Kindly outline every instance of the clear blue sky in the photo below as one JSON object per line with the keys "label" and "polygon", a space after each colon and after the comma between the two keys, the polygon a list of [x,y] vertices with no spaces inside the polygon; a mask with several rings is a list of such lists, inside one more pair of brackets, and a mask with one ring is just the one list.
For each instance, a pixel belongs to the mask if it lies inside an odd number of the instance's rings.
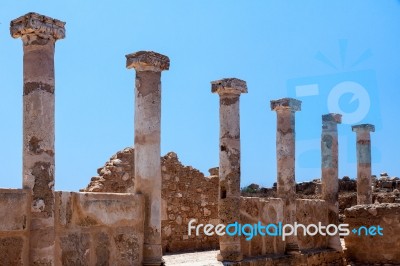
{"label": "clear blue sky", "polygon": [[162,156],[169,151],[175,151],[183,163],[197,168],[206,173],[208,169],[218,165],[218,96],[210,93],[210,81],[227,77],[236,77],[247,81],[249,93],[241,96],[242,186],[255,182],[264,185],[272,185],[276,178],[275,142],[276,114],[270,110],[269,100],[289,96],[303,100],[303,111],[296,113],[297,149],[296,181],[309,180],[320,176],[320,150],[321,115],[338,108],[347,114],[348,124],[340,124],[340,176],[347,175],[354,177],[356,173],[355,154],[355,136],[350,127],[353,122],[377,124],[377,131],[372,134],[373,152],[373,173],[387,172],[391,175],[400,175],[399,153],[400,109],[399,99],[400,77],[400,1],[394,1],[197,1],[67,1],[25,1],[3,0],[0,6],[0,85],[1,94],[0,117],[2,121],[0,159],[3,166],[0,172],[0,187],[22,187],[22,41],[10,38],[9,24],[11,20],[31,11],[50,16],[66,22],[67,38],[56,43],[56,190],[75,190],[86,186],[96,171],[115,152],[133,144],[133,111],[134,71],[125,69],[125,54],[141,50],[152,50],[170,56],[171,68],[162,74]]}

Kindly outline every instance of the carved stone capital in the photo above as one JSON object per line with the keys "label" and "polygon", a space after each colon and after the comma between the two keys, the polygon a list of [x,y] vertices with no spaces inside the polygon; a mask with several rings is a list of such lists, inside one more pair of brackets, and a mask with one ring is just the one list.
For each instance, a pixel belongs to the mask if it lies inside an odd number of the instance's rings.
{"label": "carved stone capital", "polygon": [[17,38],[21,37],[25,44],[42,44],[47,43],[48,40],[56,40],[65,38],[65,22],[35,13],[30,12],[25,15],[11,21],[10,26],[10,33],[13,38]]}
{"label": "carved stone capital", "polygon": [[339,124],[342,122],[342,116],[343,115],[334,113],[330,113],[328,114],[322,115],[322,121],[323,123],[332,122],[334,123]]}
{"label": "carved stone capital", "polygon": [[220,95],[239,95],[242,93],[246,93],[248,92],[247,87],[247,85],[245,81],[235,78],[226,78],[221,80],[213,81],[211,83],[211,89],[212,93],[217,93]]}
{"label": "carved stone capital", "polygon": [[297,111],[301,111],[301,101],[293,98],[283,98],[281,99],[275,100],[271,100],[270,104],[271,110],[275,111],[280,110],[289,110],[293,112]]}
{"label": "carved stone capital", "polygon": [[353,125],[352,127],[352,131],[355,132],[375,132],[375,126],[371,124],[361,124],[357,125]]}
{"label": "carved stone capital", "polygon": [[137,71],[147,71],[160,72],[164,70],[168,70],[170,65],[170,61],[168,57],[164,55],[151,51],[139,51],[134,53],[126,55],[126,66],[128,69],[133,68]]}

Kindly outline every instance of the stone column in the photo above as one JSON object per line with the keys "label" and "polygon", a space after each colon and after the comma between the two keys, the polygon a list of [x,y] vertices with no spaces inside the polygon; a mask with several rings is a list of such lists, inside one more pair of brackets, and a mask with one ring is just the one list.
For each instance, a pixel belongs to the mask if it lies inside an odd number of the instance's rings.
{"label": "stone column", "polygon": [[[230,78],[211,82],[211,87],[212,93],[218,93],[220,97],[220,106],[219,110],[220,122],[219,166],[219,193],[218,210],[220,222],[226,225],[231,223],[240,222],[240,121],[239,106],[241,93],[247,93],[247,86],[245,81],[234,78]],[[243,257],[242,255],[239,236],[228,236],[226,235],[219,238],[220,250],[220,254],[219,259],[226,261],[232,261],[234,262],[241,261]]]}
{"label": "stone column", "polygon": [[361,124],[352,126],[352,131],[356,133],[357,142],[356,146],[357,158],[357,204],[372,204],[372,198],[371,175],[371,152],[370,133],[375,131],[374,125],[368,124]]}
{"label": "stone column", "polygon": [[[293,225],[296,220],[296,192],[295,169],[295,112],[301,110],[301,101],[291,98],[284,98],[271,101],[271,110],[277,111],[277,137],[276,141],[277,163],[277,195],[284,200],[284,215],[285,219],[284,223]],[[286,243],[285,250],[287,254],[295,254],[299,252],[297,237],[293,235],[287,238]]]}
{"label": "stone column", "polygon": [[168,57],[151,51],[140,51],[135,53],[127,55],[127,61],[126,65],[128,69],[133,68],[136,70],[135,92],[134,137],[134,163],[135,167],[134,172],[135,179],[134,187],[127,190],[139,194],[143,194],[145,198],[145,214],[143,260],[143,265],[162,265],[161,228],[161,172],[160,149],[161,107],[161,71],[169,69],[170,62]]}
{"label": "stone column", "polygon": [[[334,224],[338,225],[339,222],[338,217],[339,213],[338,204],[338,189],[339,185],[338,178],[338,139],[337,124],[341,123],[342,115],[338,114],[330,113],[322,116],[322,124],[321,147],[321,160],[322,188],[322,198],[326,201],[328,208],[328,216],[329,224]],[[337,235],[328,237],[328,246],[336,250],[341,251],[342,249],[339,235]]]}
{"label": "stone column", "polygon": [[55,88],[54,65],[54,58],[55,42],[65,37],[64,22],[34,13],[29,13],[10,22],[10,32],[13,38],[21,37],[23,44],[23,170],[23,188],[32,190],[32,203],[31,208],[32,212],[30,240],[30,264],[35,265],[54,265],[54,186],[55,156],[54,143],[55,139],[54,126],[54,105],[55,101],[54,94]]}

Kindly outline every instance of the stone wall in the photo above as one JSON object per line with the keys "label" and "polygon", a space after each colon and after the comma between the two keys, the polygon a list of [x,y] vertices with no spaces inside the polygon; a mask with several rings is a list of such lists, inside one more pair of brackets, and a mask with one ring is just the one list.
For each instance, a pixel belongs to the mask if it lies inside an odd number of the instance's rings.
{"label": "stone wall", "polygon": [[400,253],[399,249],[400,237],[400,204],[394,203],[383,203],[381,204],[357,205],[345,210],[345,223],[348,223],[350,230],[361,226],[365,226],[368,228],[371,226],[381,226],[383,229],[383,236],[378,235],[372,236],[358,235],[351,233],[345,239],[347,251],[346,253],[349,260],[360,265],[373,264],[400,265]]}
{"label": "stone wall", "polygon": [[97,169],[97,176],[93,176],[87,188],[80,190],[86,192],[103,192],[126,193],[126,188],[133,186],[133,182],[134,156],[134,148],[125,148],[115,154],[106,162],[104,166]]}
{"label": "stone wall", "polygon": [[[267,199],[251,197],[242,197],[241,200],[241,213],[240,211],[241,224],[256,224],[260,221],[264,226],[272,223],[276,224],[279,222],[283,221],[283,203],[282,199],[274,198]],[[263,237],[258,235],[253,237],[250,241],[247,241],[245,236],[241,236],[241,244],[242,252],[244,257],[252,257],[270,254],[283,254],[285,246],[280,236],[265,236]]]}
{"label": "stone wall", "polygon": [[[162,184],[162,244],[164,252],[180,252],[185,251],[217,249],[219,245],[217,236],[206,236],[202,234],[198,236],[188,235],[188,224],[191,219],[196,219],[196,224],[205,223],[218,224],[218,207],[217,203],[218,193],[218,169],[210,169],[211,176],[207,176],[190,166],[183,166],[175,153],[171,152],[161,158]],[[133,185],[134,152],[134,148],[125,148],[114,155],[106,162],[104,166],[98,169],[98,176],[93,176],[87,188],[80,191],[91,192],[108,192],[125,193],[127,188]]]}
{"label": "stone wall", "polygon": [[55,242],[56,247],[55,252],[56,265],[142,265],[143,241],[144,198],[140,195],[126,194],[102,193],[90,193],[56,192],[55,197],[56,202],[55,217],[55,229],[56,233]]}
{"label": "stone wall", "polygon": [[[319,221],[323,225],[329,224],[328,217],[328,210],[326,202],[322,200],[298,199],[296,201],[296,220],[298,224],[302,224],[306,225],[310,224],[314,224],[318,225]],[[314,236],[305,236],[302,234],[303,230],[298,230],[298,238],[299,246],[300,250],[326,248],[328,243],[328,237],[317,234]]]}
{"label": "stone wall", "polygon": [[188,224],[190,220],[196,219],[196,224],[218,224],[218,206],[217,202],[218,196],[218,176],[214,175],[206,177],[199,171],[189,166],[184,166],[180,163],[176,154],[171,152],[162,157],[162,241],[164,252],[175,252],[195,250],[206,250],[218,248],[218,240],[217,236],[205,236],[203,233],[196,237],[194,234],[188,235]]}
{"label": "stone wall", "polygon": [[[171,152],[161,158],[162,182],[162,243],[164,252],[181,252],[188,251],[218,249],[219,245],[217,236],[206,236],[201,232],[200,236],[188,235],[188,224],[190,220],[195,219],[197,224],[219,224],[218,213],[218,168],[210,169],[211,176],[206,177],[204,174],[190,166],[183,166],[175,153]],[[99,176],[93,177],[85,191],[118,192],[126,192],[126,187],[130,186],[133,179],[132,173],[134,152],[133,148],[126,148],[111,157],[104,167],[98,169]],[[241,223],[252,223],[260,221],[267,223],[276,223],[283,220],[282,211],[283,207],[281,199],[273,198],[253,198],[242,197],[241,202]],[[322,222],[322,224],[328,224],[327,206],[323,200],[297,200],[296,202],[297,208],[297,213],[296,217],[299,223],[305,224]],[[284,245],[279,237],[265,237],[255,236],[252,241],[246,241],[244,236],[241,240],[245,257],[283,253]],[[327,238],[319,235],[313,237],[299,236],[299,245],[302,250],[310,249],[323,248],[327,246]]]}
{"label": "stone wall", "polygon": [[0,189],[0,215],[1,219],[0,228],[0,265],[29,265],[29,247],[30,225],[31,208],[30,207],[31,197],[30,190],[16,189]]}

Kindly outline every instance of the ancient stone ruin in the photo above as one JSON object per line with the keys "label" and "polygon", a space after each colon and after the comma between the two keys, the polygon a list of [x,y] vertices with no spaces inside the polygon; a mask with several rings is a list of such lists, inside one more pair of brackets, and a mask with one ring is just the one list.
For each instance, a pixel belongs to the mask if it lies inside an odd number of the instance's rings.
{"label": "ancient stone ruin", "polygon": [[[351,129],[357,133],[357,186],[349,180],[338,180],[338,149],[337,125],[341,123],[341,114],[322,114],[321,155],[321,181],[296,185],[295,172],[295,112],[301,111],[301,101],[289,97],[271,101],[270,108],[277,113],[276,143],[277,165],[277,179],[273,197],[242,197],[240,186],[240,95],[247,92],[247,82],[233,77],[211,82],[211,92],[219,95],[220,106],[219,111],[220,122],[219,167],[210,169],[210,177],[189,166],[183,166],[173,151],[160,157],[161,87],[161,72],[169,69],[169,57],[154,52],[142,51],[126,55],[126,67],[136,70],[135,90],[134,148],[127,148],[115,154],[81,192],[54,191],[54,155],[54,95],[55,89],[54,64],[55,42],[65,37],[64,22],[34,13],[29,13],[12,21],[10,28],[12,37],[23,39],[23,81],[23,189],[0,189],[0,213],[3,217],[0,226],[0,265],[163,265],[163,253],[219,249],[217,259],[225,265],[345,265],[349,263],[356,265],[400,265],[399,239],[400,231],[400,203],[380,203],[375,191],[386,189],[398,196],[399,179],[381,179],[372,181],[370,133],[375,127],[369,124],[355,125]],[[320,224],[324,226],[339,224],[340,219],[359,230],[344,237],[345,250],[337,231],[331,234],[291,235],[286,237],[254,235],[250,240],[246,234],[231,236],[208,235],[205,230],[197,235],[190,231],[189,223],[217,225],[221,224],[301,224],[305,226]],[[356,201],[358,205],[343,209],[339,203],[339,192],[343,186],[357,189]],[[322,196],[309,199],[299,198],[295,191],[301,189],[318,192]]]}

